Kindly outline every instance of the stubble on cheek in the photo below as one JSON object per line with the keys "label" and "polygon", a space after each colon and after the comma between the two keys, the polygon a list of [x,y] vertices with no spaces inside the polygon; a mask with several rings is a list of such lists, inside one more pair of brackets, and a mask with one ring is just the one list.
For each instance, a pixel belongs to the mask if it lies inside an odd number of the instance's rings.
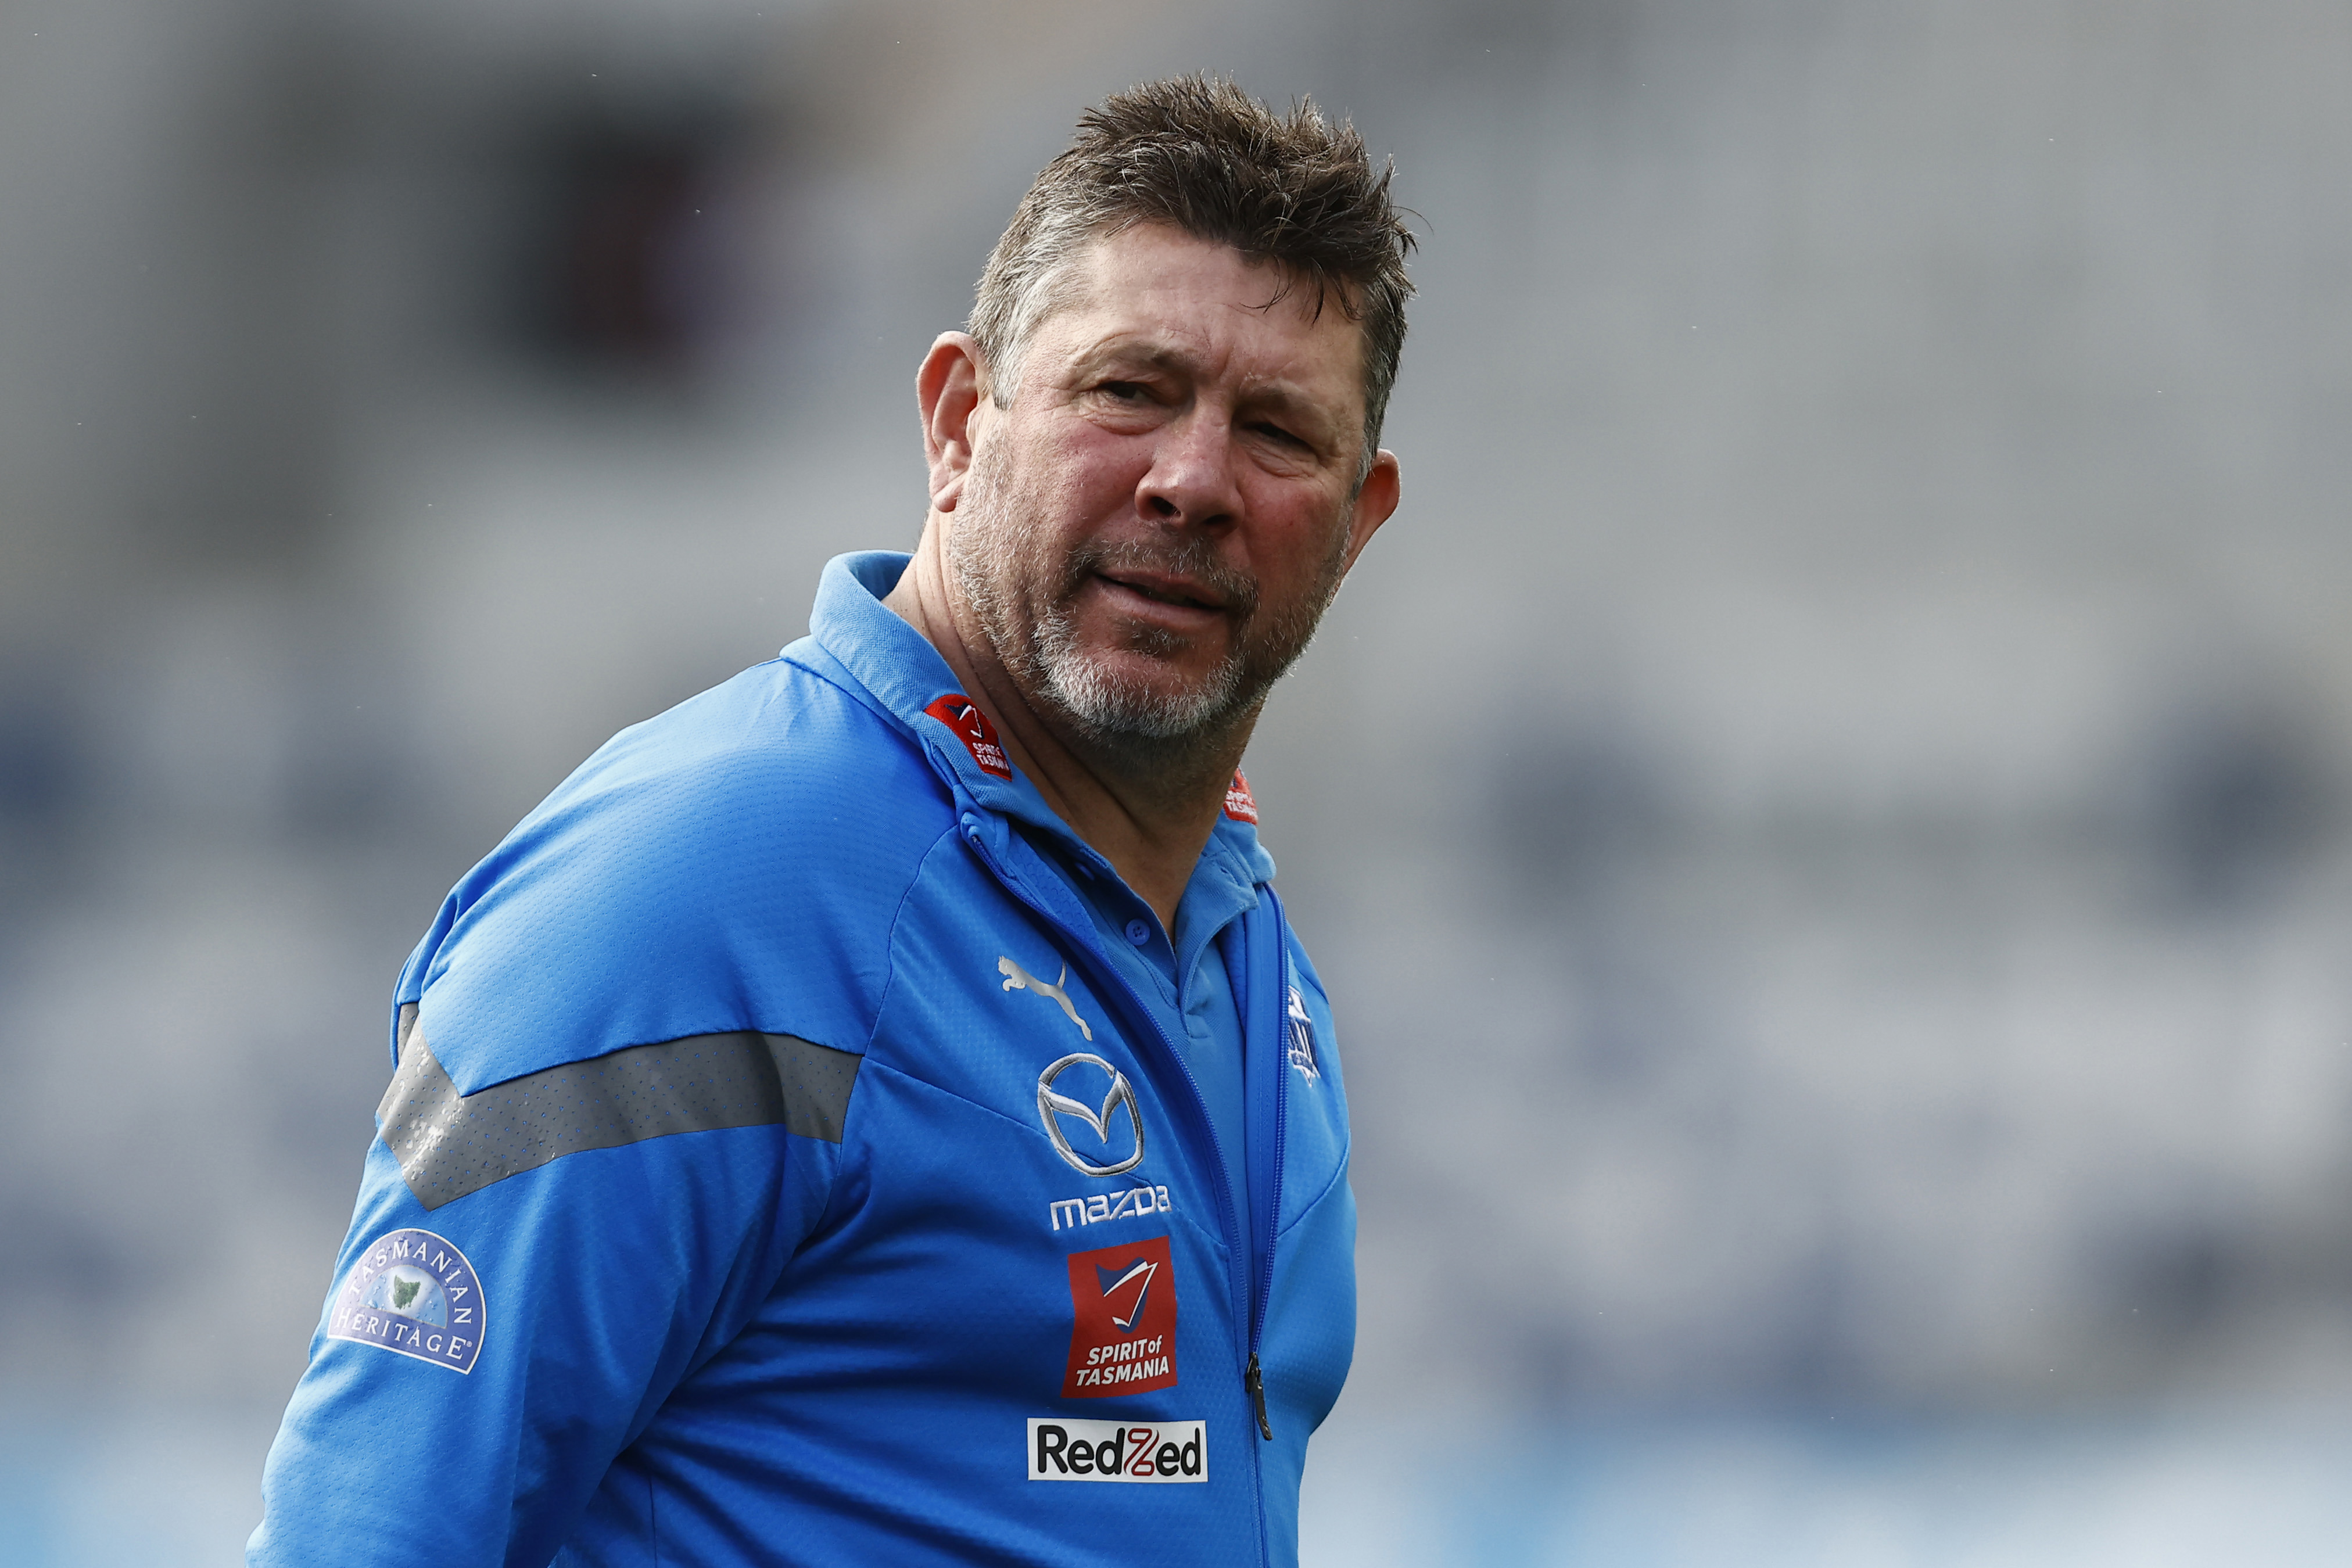
{"label": "stubble on cheek", "polygon": [[[1297,602],[1268,609],[1254,575],[1227,566],[1209,539],[1195,535],[1165,540],[1084,541],[1056,561],[1055,536],[1034,519],[1068,515],[1085,504],[1077,486],[1007,485],[1001,462],[976,462],[949,542],[950,562],[982,631],[1026,701],[1051,708],[1104,741],[1169,743],[1216,733],[1250,710],[1304,649],[1337,586],[1347,536],[1343,518],[1312,588]],[[1195,648],[1193,637],[1112,612],[1108,643],[1089,648],[1082,639],[1077,608],[1087,585],[1097,577],[1133,571],[1182,577],[1206,585],[1224,607],[1223,647],[1213,665],[1187,675],[1176,664]],[[1138,656],[1160,667],[1155,674],[1118,668],[1118,655]]]}
{"label": "stubble on cheek", "polygon": [[[1034,663],[1039,625],[1055,599],[1069,591],[1064,584],[1045,580],[1055,577],[1043,558],[1048,547],[1027,519],[1041,515],[1034,498],[1012,493],[1000,481],[1000,465],[992,453],[974,463],[948,540],[949,562],[965,599],[995,655],[1020,679]],[[1027,682],[1022,679],[1024,695],[1029,695]]]}

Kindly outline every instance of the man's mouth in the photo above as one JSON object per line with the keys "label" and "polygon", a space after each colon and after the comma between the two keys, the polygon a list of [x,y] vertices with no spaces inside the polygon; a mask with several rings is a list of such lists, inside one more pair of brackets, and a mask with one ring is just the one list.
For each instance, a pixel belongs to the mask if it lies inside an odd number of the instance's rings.
{"label": "man's mouth", "polygon": [[1209,589],[1182,580],[1118,573],[1097,573],[1107,582],[1127,590],[1152,601],[1187,609],[1213,612],[1223,610],[1224,604]]}

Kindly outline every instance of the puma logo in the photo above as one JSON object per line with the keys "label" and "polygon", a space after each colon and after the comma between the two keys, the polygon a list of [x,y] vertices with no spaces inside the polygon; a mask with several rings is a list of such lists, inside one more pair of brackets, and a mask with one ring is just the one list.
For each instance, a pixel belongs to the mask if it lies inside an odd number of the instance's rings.
{"label": "puma logo", "polygon": [[1000,956],[997,968],[1005,977],[1003,988],[1006,991],[1025,989],[1055,1001],[1089,1043],[1092,1039],[1090,1028],[1079,1015],[1062,985],[1066,979],[1067,970],[1066,963],[1057,981],[1050,984],[1036,978],[1008,956]]}

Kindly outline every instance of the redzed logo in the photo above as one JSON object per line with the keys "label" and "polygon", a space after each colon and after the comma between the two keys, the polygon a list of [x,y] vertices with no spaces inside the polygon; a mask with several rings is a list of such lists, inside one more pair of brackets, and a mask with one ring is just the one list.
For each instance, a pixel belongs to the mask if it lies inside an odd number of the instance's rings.
{"label": "redzed logo", "polygon": [[977,765],[987,774],[1009,780],[1013,775],[992,723],[971,700],[961,694],[949,694],[932,702],[924,712],[946,724],[963,741]]}
{"label": "redzed logo", "polygon": [[1030,1479],[1163,1483],[1202,1483],[1207,1480],[1205,1421],[1184,1420],[1150,1425],[1125,1425],[1101,1421],[1029,1418],[1027,1422]]}
{"label": "redzed logo", "polygon": [[1259,821],[1258,811],[1244,777],[1237,770],[1226,791],[1223,810],[1226,817],[1255,825]]}
{"label": "redzed logo", "polygon": [[1063,1397],[1105,1397],[1174,1386],[1178,1381],[1174,1343],[1178,1311],[1169,1239],[1165,1235],[1135,1243],[1076,1253],[1067,1259],[1075,1319]]}

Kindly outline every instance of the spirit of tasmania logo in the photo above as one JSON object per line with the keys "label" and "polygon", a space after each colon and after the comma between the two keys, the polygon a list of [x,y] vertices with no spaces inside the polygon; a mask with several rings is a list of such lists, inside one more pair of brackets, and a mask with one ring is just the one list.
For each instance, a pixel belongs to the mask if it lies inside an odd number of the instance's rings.
{"label": "spirit of tasmania logo", "polygon": [[379,1238],[352,1267],[334,1301],[327,1329],[328,1337],[373,1345],[466,1374],[474,1368],[487,1323],[478,1277],[462,1253],[442,1237],[422,1229],[404,1228]]}
{"label": "spirit of tasmania logo", "polygon": [[1105,1397],[1171,1387],[1177,1384],[1175,1340],[1178,1310],[1169,1238],[1162,1236],[1130,1244],[1076,1253],[1067,1260],[1075,1318],[1063,1396],[1076,1398]]}
{"label": "spirit of tasmania logo", "polygon": [[1255,825],[1260,821],[1258,811],[1244,777],[1237,771],[1226,790],[1223,811],[1226,817]]}
{"label": "spirit of tasmania logo", "polygon": [[925,712],[948,727],[963,742],[978,766],[991,776],[1010,780],[1013,773],[992,722],[969,698],[959,693],[940,696],[927,706]]}

